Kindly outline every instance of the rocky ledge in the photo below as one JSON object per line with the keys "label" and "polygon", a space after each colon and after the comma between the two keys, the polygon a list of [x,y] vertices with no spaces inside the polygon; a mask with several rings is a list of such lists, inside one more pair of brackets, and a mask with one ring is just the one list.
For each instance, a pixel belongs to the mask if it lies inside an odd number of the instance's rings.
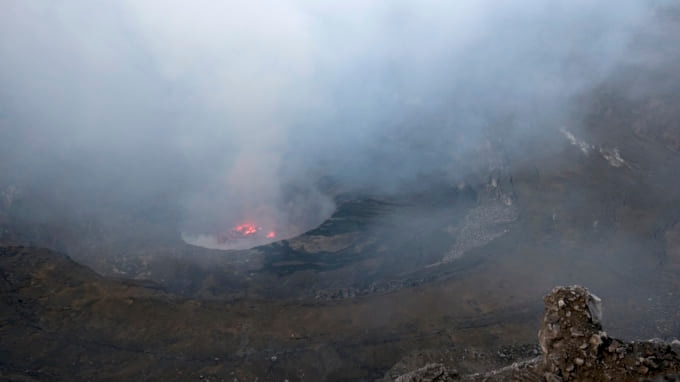
{"label": "rocky ledge", "polygon": [[582,286],[555,287],[544,299],[545,309],[542,324],[538,334],[538,340],[543,356],[521,362],[517,362],[507,367],[489,372],[463,376],[441,364],[428,364],[421,368],[399,376],[395,381],[404,382],[427,381],[541,381],[551,382],[582,381],[665,381],[680,380],[680,341],[675,340],[670,343],[659,340],[653,340],[641,342],[625,342],[608,336],[600,324],[601,312],[601,300]]}

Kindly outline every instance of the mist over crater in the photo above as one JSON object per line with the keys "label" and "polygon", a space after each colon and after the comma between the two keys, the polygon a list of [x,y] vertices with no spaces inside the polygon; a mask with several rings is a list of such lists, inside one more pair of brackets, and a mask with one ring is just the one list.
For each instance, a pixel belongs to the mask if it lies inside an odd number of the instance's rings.
{"label": "mist over crater", "polygon": [[295,237],[317,227],[332,215],[335,210],[335,203],[331,195],[325,194],[314,188],[306,190],[295,190],[280,193],[279,203],[274,205],[262,205],[258,198],[248,199],[226,193],[222,199],[218,199],[213,196],[206,197],[196,196],[191,199],[186,207],[186,213],[182,223],[182,239],[188,244],[215,249],[245,249]]}
{"label": "mist over crater", "polygon": [[[648,25],[655,9],[644,2],[529,1],[520,5],[490,1],[346,2],[340,4],[265,0],[246,4],[227,2],[168,3],[161,16],[154,2],[130,1],[96,5],[82,0],[61,4],[8,3],[0,16],[0,101],[0,150],[3,184],[39,191],[76,214],[95,214],[106,221],[114,210],[138,215],[151,200],[176,213],[178,229],[189,242],[196,243],[231,232],[241,224],[253,224],[263,237],[252,244],[266,243],[271,231],[277,239],[295,236],[319,224],[333,212],[333,195],[318,187],[322,178],[331,177],[346,191],[391,195],[424,190],[442,181],[455,185],[472,176],[486,176],[509,158],[517,165],[539,162],[546,153],[526,148],[560,140],[559,128],[566,126],[579,137],[583,111],[572,101],[635,56],[629,41],[641,25]],[[500,160],[490,164],[487,153]]]}

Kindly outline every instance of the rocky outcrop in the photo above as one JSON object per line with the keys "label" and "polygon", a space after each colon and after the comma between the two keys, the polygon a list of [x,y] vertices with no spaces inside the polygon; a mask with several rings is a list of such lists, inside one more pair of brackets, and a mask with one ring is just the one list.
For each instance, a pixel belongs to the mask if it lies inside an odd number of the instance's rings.
{"label": "rocky outcrop", "polygon": [[398,377],[398,381],[536,381],[556,382],[577,381],[624,381],[675,380],[680,372],[680,340],[669,343],[658,340],[628,343],[608,336],[600,324],[601,312],[601,300],[582,286],[556,287],[544,298],[545,310],[541,327],[538,334],[538,339],[543,357],[516,363],[508,367],[486,373],[458,377],[455,372],[451,372],[442,365],[431,364]]}
{"label": "rocky outcrop", "polygon": [[636,381],[644,378],[677,372],[680,367],[680,357],[677,346],[657,341],[626,343],[608,336],[602,329],[600,322],[601,309],[600,300],[581,286],[555,288],[545,299],[545,311],[542,326],[539,332],[539,342],[544,355],[540,367],[545,381],[575,381],[579,380],[600,381]]}
{"label": "rocky outcrop", "polygon": [[[592,374],[601,367],[599,360],[601,355],[600,350],[609,340],[600,323],[601,315],[601,300],[588,292],[585,288],[578,286],[564,288],[556,288],[544,299],[546,308],[539,334],[539,342],[543,355],[544,378],[548,381],[560,381],[576,374]],[[618,348],[613,348],[616,360],[621,354]]]}

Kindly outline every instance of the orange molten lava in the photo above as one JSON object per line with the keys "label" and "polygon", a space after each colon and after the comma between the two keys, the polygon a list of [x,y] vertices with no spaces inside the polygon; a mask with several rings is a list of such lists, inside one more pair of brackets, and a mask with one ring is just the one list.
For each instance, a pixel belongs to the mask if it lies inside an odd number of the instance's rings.
{"label": "orange molten lava", "polygon": [[264,236],[268,239],[272,239],[276,237],[276,233],[272,230],[268,230],[265,235],[263,231],[263,227],[257,225],[253,223],[243,223],[235,226],[230,230],[216,235],[219,242],[222,243],[247,237],[260,237]]}
{"label": "orange molten lava", "polygon": [[243,223],[245,224],[237,225],[234,229],[234,230],[244,236],[248,236],[256,233],[263,228],[257,227],[253,224],[249,223]]}

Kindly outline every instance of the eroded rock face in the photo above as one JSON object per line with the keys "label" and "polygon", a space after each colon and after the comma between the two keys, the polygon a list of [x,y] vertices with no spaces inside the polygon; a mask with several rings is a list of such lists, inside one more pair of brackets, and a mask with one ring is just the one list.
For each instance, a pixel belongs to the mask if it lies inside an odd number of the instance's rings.
{"label": "eroded rock face", "polygon": [[443,365],[431,364],[401,376],[396,380],[413,381],[538,381],[555,382],[578,381],[648,381],[675,380],[680,370],[680,340],[669,343],[658,340],[626,343],[622,341],[608,336],[601,326],[601,300],[582,286],[575,285],[567,287],[556,287],[544,298],[545,308],[542,324],[538,334],[538,340],[542,353],[542,357],[522,362],[517,362],[510,366],[485,373],[456,377],[454,373],[449,373]]}

